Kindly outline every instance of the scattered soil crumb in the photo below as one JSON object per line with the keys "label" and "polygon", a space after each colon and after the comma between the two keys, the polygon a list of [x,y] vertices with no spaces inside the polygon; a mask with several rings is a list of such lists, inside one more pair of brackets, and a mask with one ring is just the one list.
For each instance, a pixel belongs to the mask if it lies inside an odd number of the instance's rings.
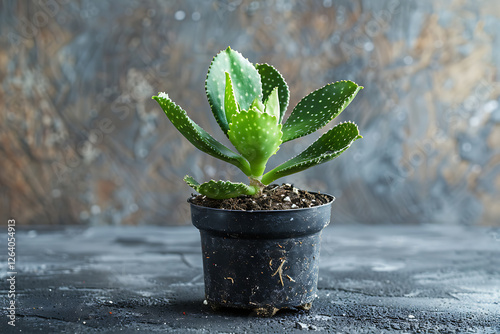
{"label": "scattered soil crumb", "polygon": [[193,194],[191,200],[193,204],[208,207],[220,209],[249,211],[256,210],[282,210],[306,208],[310,207],[319,206],[330,202],[331,198],[327,195],[319,193],[309,193],[308,191],[297,189],[291,184],[285,183],[281,185],[275,184],[268,185],[263,191],[262,195],[258,197],[248,196],[242,196],[234,198],[220,200],[207,198],[206,196]]}

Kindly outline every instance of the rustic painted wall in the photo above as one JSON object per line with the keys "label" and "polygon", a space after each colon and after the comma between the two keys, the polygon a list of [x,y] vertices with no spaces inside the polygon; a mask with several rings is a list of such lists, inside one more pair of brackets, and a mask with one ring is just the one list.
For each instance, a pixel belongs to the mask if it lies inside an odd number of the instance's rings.
{"label": "rustic painted wall", "polygon": [[[30,2],[5,1],[0,3],[0,101],[0,212],[24,224],[187,224],[190,215],[185,200],[192,191],[180,180],[187,172],[200,180],[227,178],[244,181],[239,171],[196,150],[176,131],[150,96],[164,90],[208,131],[221,140],[225,139],[212,118],[204,92],[204,79],[212,56],[228,45],[240,51],[253,62],[268,62],[280,70],[291,87],[290,110],[305,94],[332,81],[349,78],[366,87],[338,119],[357,121],[364,137],[339,159],[284,179],[300,187],[335,194],[334,223],[412,223],[500,225],[500,3],[495,0],[434,1],[430,0],[346,1],[93,1],[45,0]],[[314,140],[318,135],[284,145],[269,165],[276,165]]]}

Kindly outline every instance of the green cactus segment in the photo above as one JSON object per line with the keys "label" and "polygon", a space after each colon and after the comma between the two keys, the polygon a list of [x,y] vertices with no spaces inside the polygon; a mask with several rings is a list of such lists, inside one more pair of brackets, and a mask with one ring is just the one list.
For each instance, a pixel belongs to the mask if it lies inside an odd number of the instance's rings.
{"label": "green cactus segment", "polygon": [[280,108],[280,113],[279,122],[281,122],[285,113],[289,103],[290,93],[288,86],[283,77],[273,66],[266,64],[256,64],[255,66],[260,74],[261,78],[263,94],[263,101],[266,101],[271,94],[275,87],[278,87],[278,92]]}
{"label": "green cactus segment", "polygon": [[183,179],[188,185],[197,191],[198,191],[200,184],[192,177],[188,175],[186,175]]}
{"label": "green cactus segment", "polygon": [[279,178],[296,173],[319,164],[332,160],[348,149],[355,140],[362,138],[359,134],[358,128],[356,124],[347,121],[336,126],[324,134],[310,146],[298,155],[265,174],[260,181],[264,184],[268,184]]}
{"label": "green cactus segment", "polygon": [[230,73],[225,72],[226,82],[225,92],[224,105],[226,119],[228,123],[230,123],[232,118],[232,115],[239,111],[237,102],[234,95],[234,91],[231,78],[229,74]]}
{"label": "green cactus segment", "polygon": [[217,181],[211,180],[211,181],[200,184],[190,176],[185,176],[184,181],[196,191],[205,196],[215,199],[224,199],[236,197],[242,195],[254,195],[258,190],[256,187],[247,185],[243,183],[233,183],[229,181]]}
{"label": "green cactus segment", "polygon": [[261,112],[264,112],[265,108],[264,104],[262,102],[259,97],[256,97],[252,103],[249,109],[256,108]]}
{"label": "green cactus segment", "polygon": [[271,115],[271,116],[275,116],[278,121],[280,118],[280,109],[278,91],[278,87],[275,87],[269,96],[266,102],[265,103],[265,112]]}
{"label": "green cactus segment", "polygon": [[205,85],[207,95],[213,114],[222,130],[226,135],[229,128],[229,121],[227,120],[224,106],[226,86],[226,71],[230,75],[236,101],[242,109],[249,109],[255,98],[262,96],[262,87],[259,73],[253,65],[238,52],[228,48],[215,56],[210,66]]}
{"label": "green cactus segment", "polygon": [[219,142],[215,139],[203,129],[190,119],[186,112],[172,101],[168,97],[165,93],[159,93],[159,95],[152,98],[158,102],[158,103],[172,123],[181,133],[184,137],[190,141],[195,147],[204,152],[226,162],[233,164],[243,171],[247,175],[251,175],[250,166],[247,160],[240,155],[234,152]]}
{"label": "green cactus segment", "polygon": [[311,93],[302,99],[293,110],[283,127],[283,142],[304,136],[320,129],[340,114],[351,102],[362,87],[350,81],[340,81],[325,86]]}
{"label": "green cactus segment", "polygon": [[229,126],[228,136],[231,142],[235,147],[250,163],[252,176],[258,179],[264,172],[267,161],[272,155],[276,153],[282,142],[281,139],[282,134],[281,129],[281,124],[277,121],[276,117],[259,111],[256,107],[247,111],[244,110],[237,114],[233,115],[232,123]]}

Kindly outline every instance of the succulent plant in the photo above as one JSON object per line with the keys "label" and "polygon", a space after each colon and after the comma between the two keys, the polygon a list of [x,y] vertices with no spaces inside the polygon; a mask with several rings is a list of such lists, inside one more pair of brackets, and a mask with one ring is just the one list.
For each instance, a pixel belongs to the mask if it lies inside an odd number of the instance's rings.
{"label": "succulent plant", "polygon": [[170,99],[166,92],[153,96],[172,123],[195,147],[208,154],[238,167],[249,179],[249,184],[226,181],[211,181],[200,184],[190,176],[184,177],[185,182],[201,194],[210,198],[219,199],[235,197],[242,195],[259,195],[264,187],[277,179],[334,159],[347,149],[353,142],[361,137],[357,125],[349,121],[339,124],[328,131],[302,152],[289,160],[265,173],[266,165],[270,157],[276,153],[282,143],[307,135],[325,126],[346,108],[362,87],[351,81],[340,81],[326,85],[303,98],[295,107],[283,125],[282,123],[289,101],[289,89],[283,77],[273,66],[266,64],[252,64],[238,52],[229,47],[214,57],[207,75],[205,88],[212,112],[218,124],[238,152],[233,151],[218,141],[188,117],[187,113]]}

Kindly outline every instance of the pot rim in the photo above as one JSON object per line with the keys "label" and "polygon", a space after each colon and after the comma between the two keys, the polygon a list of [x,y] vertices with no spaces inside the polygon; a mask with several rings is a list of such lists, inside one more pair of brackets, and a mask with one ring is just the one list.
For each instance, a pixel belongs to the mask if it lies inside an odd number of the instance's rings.
{"label": "pot rim", "polygon": [[196,196],[192,196],[187,199],[187,202],[191,205],[199,208],[208,209],[216,211],[232,212],[243,213],[278,213],[294,211],[308,210],[311,209],[320,208],[324,206],[330,205],[336,200],[335,196],[327,193],[315,192],[308,192],[311,194],[319,194],[327,196],[331,200],[328,202],[320,205],[304,208],[299,208],[279,210],[243,210],[225,209],[215,208],[194,204],[191,200]]}

